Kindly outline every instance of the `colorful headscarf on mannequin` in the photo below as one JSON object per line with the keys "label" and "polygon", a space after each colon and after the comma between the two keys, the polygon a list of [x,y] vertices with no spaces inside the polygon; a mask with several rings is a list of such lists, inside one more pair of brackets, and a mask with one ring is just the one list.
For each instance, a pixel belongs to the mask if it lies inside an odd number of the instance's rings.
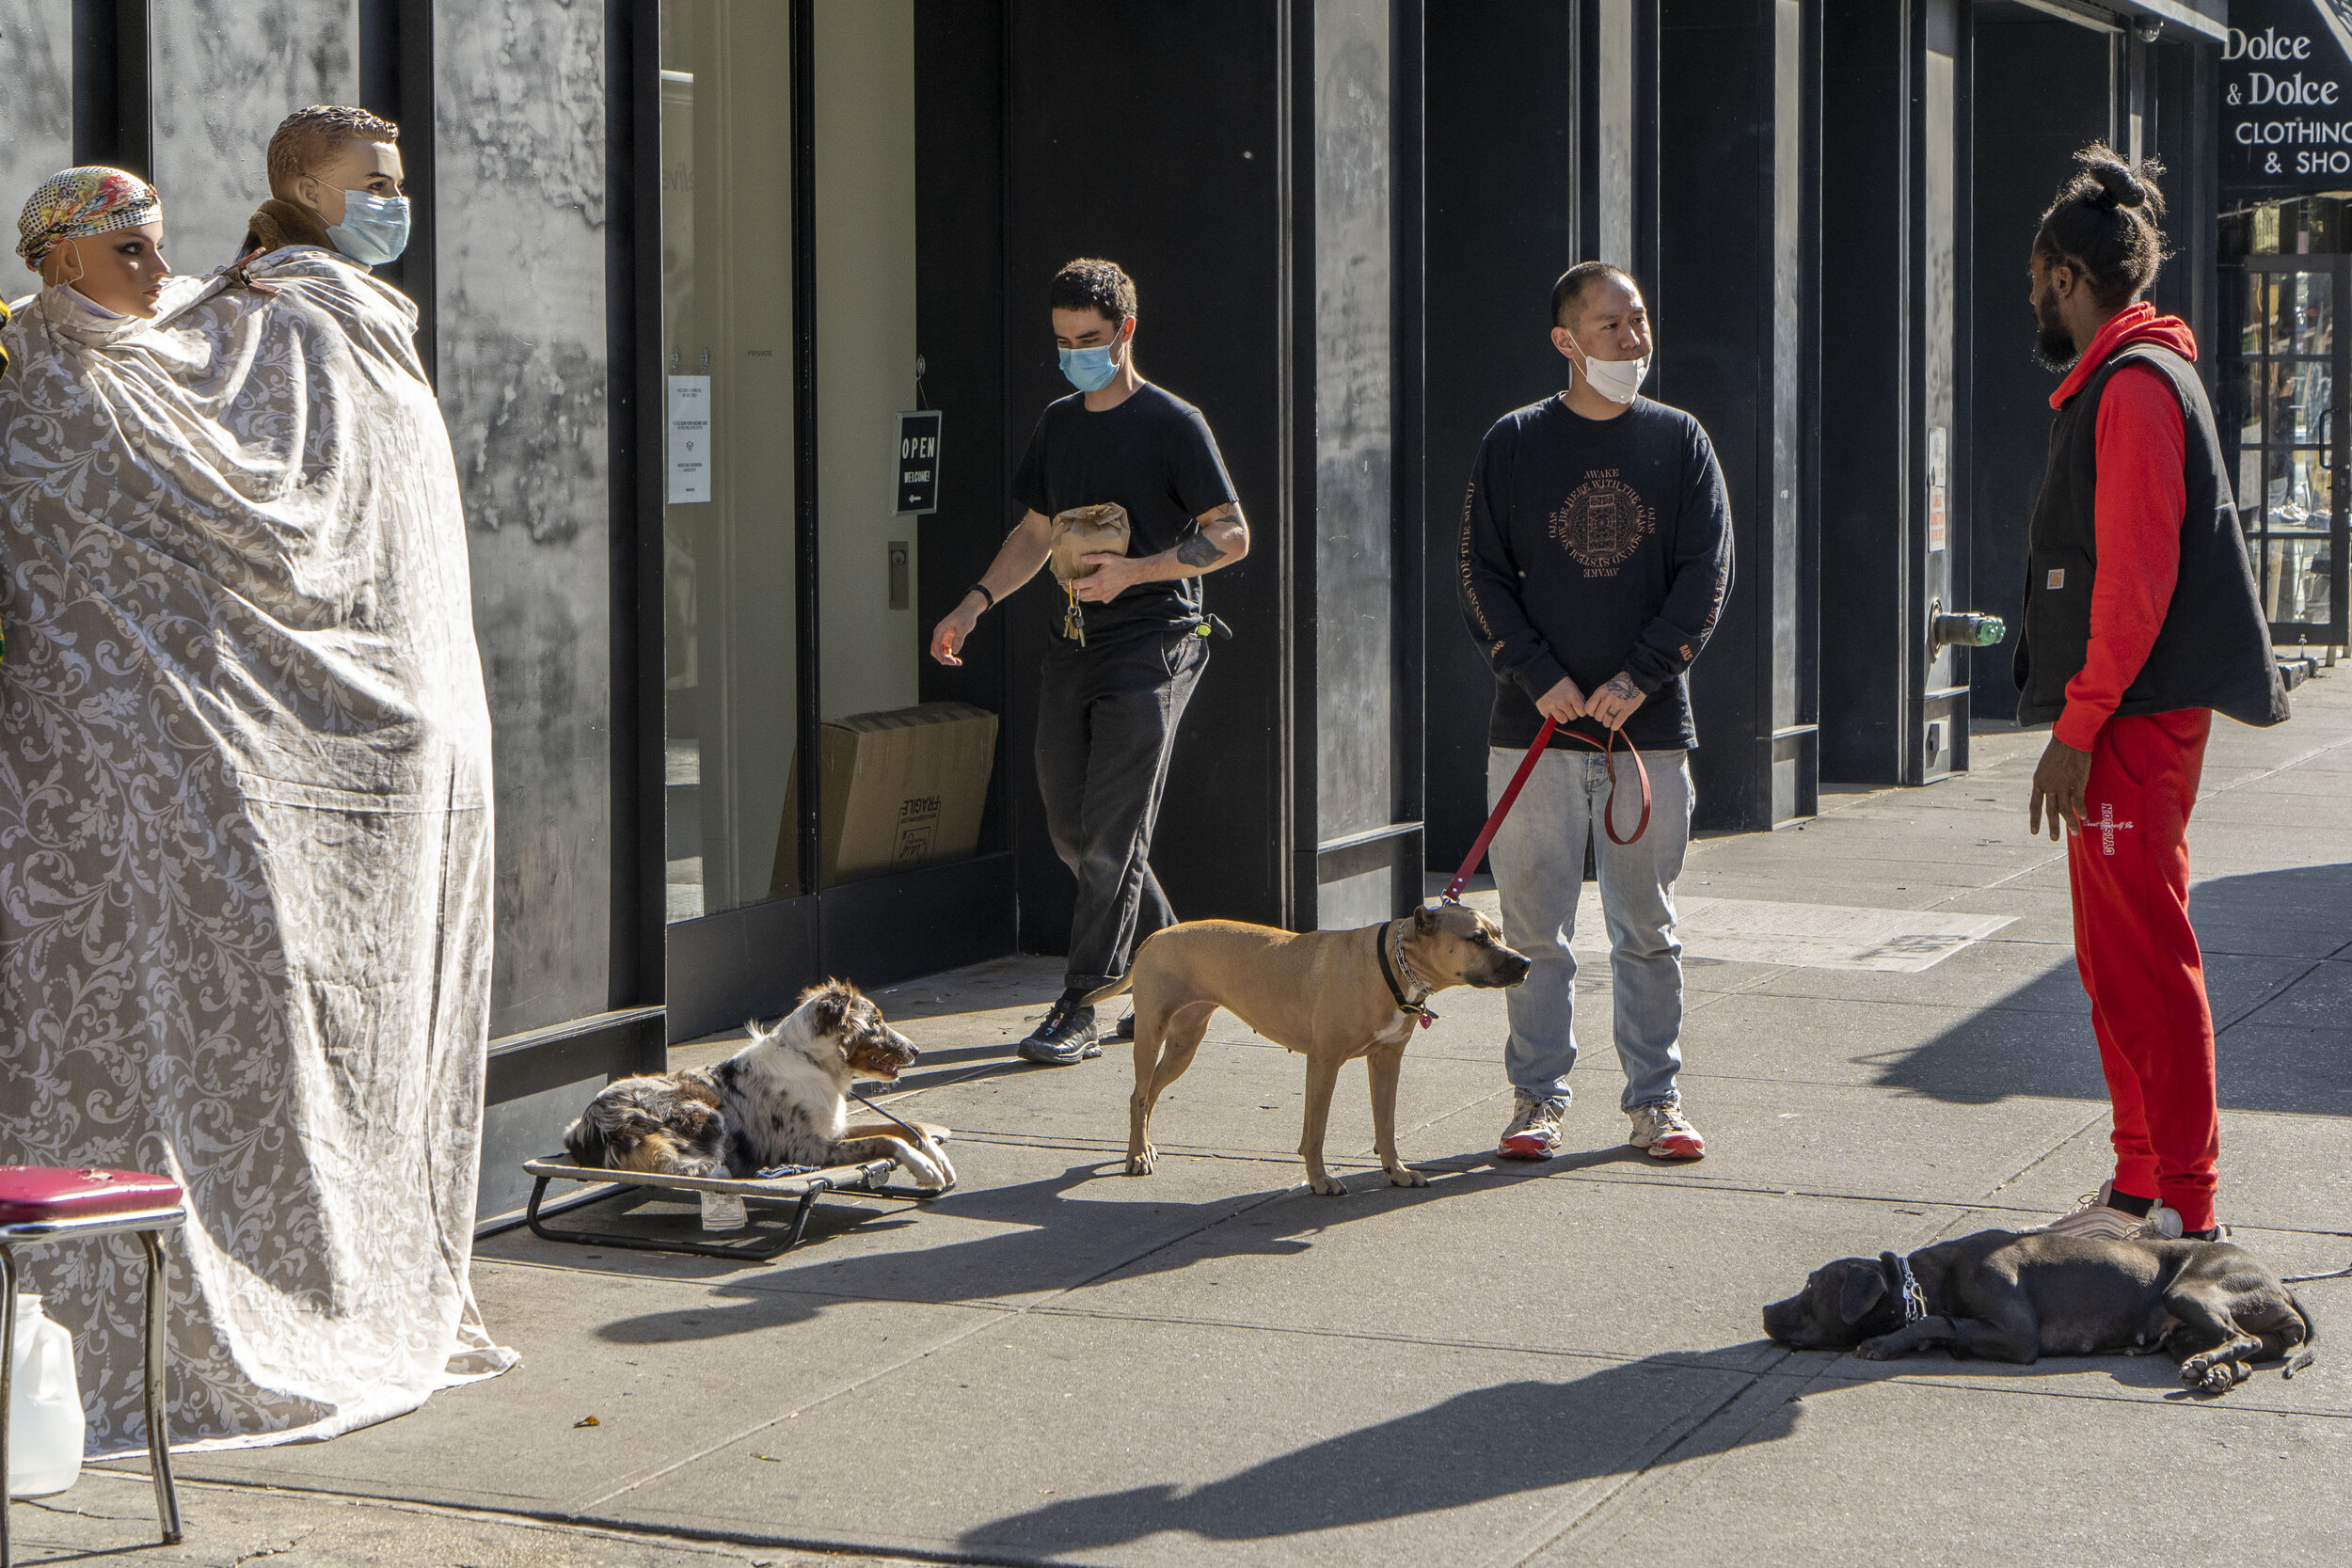
{"label": "colorful headscarf on mannequin", "polygon": [[20,215],[17,251],[32,268],[40,269],[59,240],[89,236],[161,221],[162,212],[159,195],[144,180],[124,170],[100,166],[84,166],[64,170],[43,182],[33,193]]}

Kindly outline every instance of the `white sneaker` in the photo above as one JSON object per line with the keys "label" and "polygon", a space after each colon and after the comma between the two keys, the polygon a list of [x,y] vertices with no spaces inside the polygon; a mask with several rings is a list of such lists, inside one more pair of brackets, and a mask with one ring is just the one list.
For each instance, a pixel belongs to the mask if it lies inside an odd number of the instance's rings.
{"label": "white sneaker", "polygon": [[1515,1112],[1499,1141],[1497,1152],[1502,1157],[1525,1160],[1548,1160],[1561,1152],[1561,1125],[1571,1104],[1566,1095],[1537,1099],[1521,1092],[1515,1093]]}
{"label": "white sneaker", "polygon": [[2107,1204],[2113,1186],[2110,1179],[2095,1193],[2084,1195],[2073,1211],[2053,1223],[2038,1228],[2043,1233],[2077,1235],[2113,1239],[2176,1239],[2184,1232],[2179,1213],[2157,1201],[2143,1219]]}
{"label": "white sneaker", "polygon": [[1685,1115],[1678,1101],[1667,1101],[1638,1107],[1629,1113],[1632,1125],[1628,1143],[1658,1161],[1692,1161],[1705,1157],[1705,1140]]}

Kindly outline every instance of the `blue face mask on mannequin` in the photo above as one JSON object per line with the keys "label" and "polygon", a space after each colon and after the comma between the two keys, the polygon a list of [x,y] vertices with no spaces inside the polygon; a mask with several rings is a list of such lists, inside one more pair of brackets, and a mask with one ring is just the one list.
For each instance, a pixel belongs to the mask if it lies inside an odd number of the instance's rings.
{"label": "blue face mask on mannequin", "polygon": [[1083,393],[1098,390],[1108,385],[1119,373],[1114,356],[1118,343],[1109,345],[1076,349],[1063,348],[1058,351],[1059,369],[1072,386]]}
{"label": "blue face mask on mannequin", "polygon": [[345,191],[343,221],[326,228],[327,235],[341,253],[365,265],[381,265],[398,259],[405,251],[410,230],[410,208],[406,197],[380,198],[365,191]]}

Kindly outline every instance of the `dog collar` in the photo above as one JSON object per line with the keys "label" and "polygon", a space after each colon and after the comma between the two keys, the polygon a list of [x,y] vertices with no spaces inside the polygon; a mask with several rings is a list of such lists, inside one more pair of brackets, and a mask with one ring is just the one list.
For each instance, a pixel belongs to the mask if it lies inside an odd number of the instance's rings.
{"label": "dog collar", "polygon": [[1418,1016],[1422,1028],[1427,1027],[1438,1018],[1425,1004],[1429,991],[1424,989],[1421,1004],[1408,1000],[1398,978],[1397,971],[1410,972],[1402,951],[1402,930],[1400,925],[1395,939],[1396,952],[1392,968],[1390,951],[1389,927],[1378,927],[1375,932],[1375,951],[1383,977],[1399,1009],[1406,1014]]}
{"label": "dog collar", "polygon": [[1901,1298],[1903,1317],[1903,1326],[1907,1327],[1929,1315],[1924,1291],[1917,1281],[1907,1256],[1887,1253],[1883,1259],[1890,1265],[1894,1283]]}

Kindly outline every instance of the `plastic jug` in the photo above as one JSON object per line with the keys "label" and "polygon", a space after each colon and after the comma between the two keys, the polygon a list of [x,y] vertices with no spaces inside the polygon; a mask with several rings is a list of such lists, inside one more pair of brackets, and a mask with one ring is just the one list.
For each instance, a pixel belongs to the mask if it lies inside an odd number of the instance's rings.
{"label": "plastic jug", "polygon": [[8,1494],[11,1497],[43,1497],[71,1488],[79,1477],[86,1434],[70,1333],[42,1314],[40,1295],[18,1294],[11,1372]]}

